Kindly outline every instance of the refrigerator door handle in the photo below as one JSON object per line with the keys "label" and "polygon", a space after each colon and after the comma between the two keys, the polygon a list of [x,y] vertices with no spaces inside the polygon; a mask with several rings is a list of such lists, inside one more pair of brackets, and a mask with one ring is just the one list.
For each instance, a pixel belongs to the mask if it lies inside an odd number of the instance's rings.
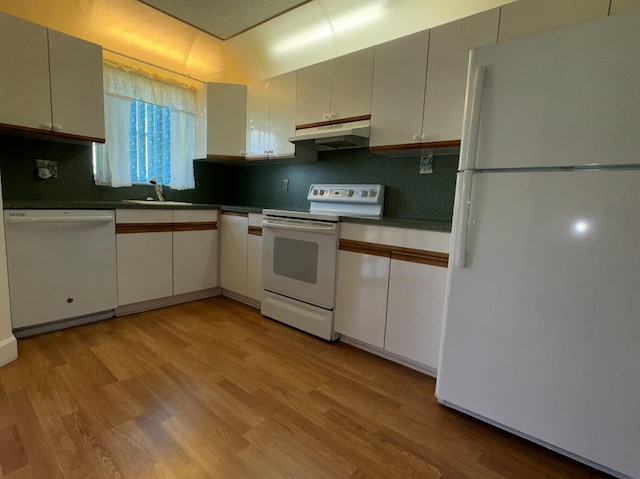
{"label": "refrigerator door handle", "polygon": [[461,153],[460,170],[466,170],[475,168],[476,157],[479,129],[481,106],[485,82],[486,70],[486,66],[479,66],[475,71],[472,85],[468,93],[467,101],[470,108],[464,123],[462,135]]}
{"label": "refrigerator door handle", "polygon": [[470,217],[471,195],[471,191],[473,171],[468,170],[461,173],[461,186],[458,204],[459,211],[458,220],[455,226],[456,230],[453,255],[455,260],[455,268],[462,269],[466,267],[467,241]]}

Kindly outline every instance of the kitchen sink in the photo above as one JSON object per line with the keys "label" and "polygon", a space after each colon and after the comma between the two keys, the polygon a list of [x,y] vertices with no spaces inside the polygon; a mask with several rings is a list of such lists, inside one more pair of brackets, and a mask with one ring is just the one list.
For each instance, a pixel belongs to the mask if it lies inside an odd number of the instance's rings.
{"label": "kitchen sink", "polygon": [[123,203],[128,203],[145,205],[156,206],[189,206],[193,204],[189,202],[175,201],[165,201],[159,202],[161,201],[147,200],[122,200]]}

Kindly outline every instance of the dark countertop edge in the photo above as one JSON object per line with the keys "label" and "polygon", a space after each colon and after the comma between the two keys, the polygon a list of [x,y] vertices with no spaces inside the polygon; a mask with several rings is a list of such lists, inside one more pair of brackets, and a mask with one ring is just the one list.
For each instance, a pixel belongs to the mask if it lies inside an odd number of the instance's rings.
{"label": "dark countertop edge", "polygon": [[[120,201],[74,201],[28,200],[6,200],[4,204],[4,209],[122,209],[138,209],[207,210],[218,210],[245,213],[253,213],[262,214],[263,207],[230,205],[200,204],[195,204],[179,206],[175,205],[150,205],[130,203],[124,203]],[[346,217],[340,216],[340,222],[394,227],[442,232],[451,232],[451,222],[425,219],[413,219],[385,217],[379,220],[373,219]]]}
{"label": "dark countertop edge", "polygon": [[262,214],[264,207],[247,206],[219,205],[219,209],[222,211],[225,211],[241,213],[253,213]]}
{"label": "dark countertop edge", "polygon": [[191,210],[215,210],[220,209],[220,205],[206,204],[174,205],[169,204],[165,205],[157,202],[148,202],[153,204],[145,205],[147,204],[127,203],[118,200],[110,201],[73,201],[39,200],[5,200],[3,206],[4,209],[94,209],[98,210],[103,209],[167,209],[178,210],[182,209]]}
{"label": "dark countertop edge", "polygon": [[424,230],[451,233],[452,222],[424,219],[412,219],[402,218],[384,217],[380,220],[374,219],[357,218],[351,217],[344,217],[340,216],[340,221],[346,223],[351,223],[378,226],[396,227],[400,228]]}

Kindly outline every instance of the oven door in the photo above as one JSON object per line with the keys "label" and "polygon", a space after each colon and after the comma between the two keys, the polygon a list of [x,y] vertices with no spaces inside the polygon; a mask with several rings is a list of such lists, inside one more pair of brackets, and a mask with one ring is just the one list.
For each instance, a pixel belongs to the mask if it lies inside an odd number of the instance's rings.
{"label": "oven door", "polygon": [[263,289],[331,310],[334,306],[336,263],[339,223],[283,218],[267,217],[263,220],[262,283]]}

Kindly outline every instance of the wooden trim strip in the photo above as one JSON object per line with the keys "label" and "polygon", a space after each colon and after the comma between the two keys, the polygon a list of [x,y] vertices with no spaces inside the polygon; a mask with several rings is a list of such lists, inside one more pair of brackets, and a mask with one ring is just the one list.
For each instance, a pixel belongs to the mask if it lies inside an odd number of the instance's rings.
{"label": "wooden trim strip", "polygon": [[54,131],[53,136],[67,139],[83,141],[89,142],[100,143],[104,143],[106,142],[104,138],[90,137],[72,134]]}
{"label": "wooden trim strip", "polygon": [[218,230],[217,222],[187,222],[183,223],[173,223],[173,232],[180,231],[178,232],[189,231]]}
{"label": "wooden trim strip", "polygon": [[247,217],[248,219],[248,213],[241,212],[227,211],[221,211],[221,214],[224,215],[232,216]]}
{"label": "wooden trim strip", "polygon": [[215,160],[226,160],[243,161],[247,158],[244,156],[237,155],[239,156],[231,155],[216,155],[208,154],[206,159]]}
{"label": "wooden trim strip", "polygon": [[346,123],[371,119],[371,115],[363,115],[359,116],[351,117],[341,119],[337,119],[320,122],[296,125],[296,130],[302,129],[313,128],[323,126],[334,125]]}
{"label": "wooden trim strip", "polygon": [[30,135],[32,134],[43,139],[47,138],[51,139],[52,136],[71,140],[86,142],[105,143],[105,138],[90,137],[55,131],[30,127],[0,123],[0,130],[9,133],[15,132],[18,135]]}
{"label": "wooden trim strip", "polygon": [[384,257],[388,257],[392,259],[436,266],[447,268],[449,255],[447,253],[443,253],[426,250],[417,249],[371,243],[344,239],[340,239],[339,244],[339,250],[343,251],[347,251]]}
{"label": "wooden trim strip", "polygon": [[339,239],[339,250],[372,255],[391,258],[391,250],[385,246],[372,243],[363,242],[343,239]]}
{"label": "wooden trim strip", "polygon": [[262,227],[258,226],[248,226],[248,234],[252,235],[261,236],[262,236]]}
{"label": "wooden trim strip", "polygon": [[116,225],[116,234],[146,233],[171,232],[173,231],[173,223],[121,223]]}
{"label": "wooden trim strip", "polygon": [[369,147],[370,152],[381,152],[403,150],[428,149],[453,148],[459,148],[461,144],[461,140],[446,140],[448,141],[443,141],[420,143],[411,143],[395,145],[388,145]]}
{"label": "wooden trim strip", "polygon": [[147,233],[153,233],[179,231],[179,232],[188,231],[217,230],[218,229],[217,222],[188,222],[184,223],[124,223],[116,224],[116,234]]}
{"label": "wooden trim strip", "polygon": [[424,251],[422,255],[415,255],[402,253],[393,251],[390,258],[392,259],[434,266],[448,268],[448,254],[429,251]]}

